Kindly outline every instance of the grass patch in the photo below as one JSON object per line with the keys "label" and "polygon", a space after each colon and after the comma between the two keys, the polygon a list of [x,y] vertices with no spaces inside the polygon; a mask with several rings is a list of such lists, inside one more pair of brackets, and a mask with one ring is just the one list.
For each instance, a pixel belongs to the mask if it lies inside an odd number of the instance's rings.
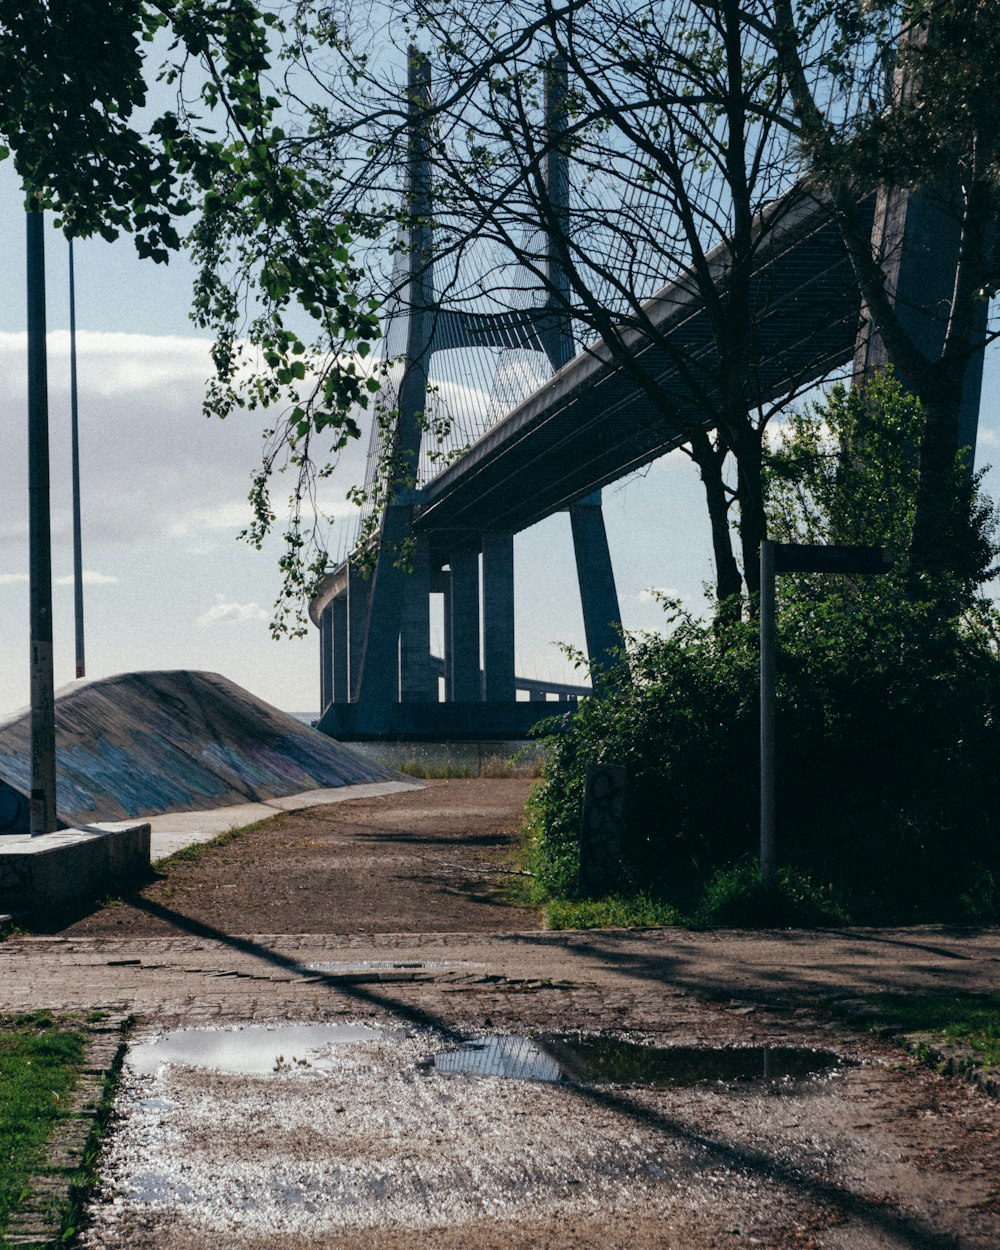
{"label": "grass patch", "polygon": [[475,756],[432,759],[422,759],[411,757],[392,763],[392,767],[403,774],[420,779],[466,779],[479,777],[494,779],[519,778],[540,778],[544,761],[541,756],[528,752],[517,752],[507,755],[494,753],[486,755],[481,752]]}
{"label": "grass patch", "polygon": [[968,1046],[980,1053],[986,1065],[1000,1065],[1000,992],[985,994],[944,994],[884,993],[865,996],[865,1001],[892,1019],[893,1027],[904,1033],[928,1033],[939,1034],[950,1042]]}
{"label": "grass patch", "polygon": [[48,1013],[41,1012],[28,1015],[0,1018],[0,1231],[7,1229],[10,1218],[27,1197],[32,1176],[44,1167],[46,1146],[58,1122],[71,1116],[71,1099],[87,1044],[87,1035],[73,1026],[73,1022],[56,1020]]}
{"label": "grass patch", "polygon": [[633,896],[613,895],[600,899],[571,900],[558,899],[548,902],[544,908],[547,926],[551,929],[583,929],[674,926],[685,922],[674,906],[643,894]]}
{"label": "grass patch", "polygon": [[778,868],[776,889],[770,891],[763,888],[758,861],[750,860],[730,868],[717,870],[704,886],[692,923],[697,927],[806,927],[843,925],[850,922],[850,917],[829,888],[817,885],[808,875],[791,868]]}

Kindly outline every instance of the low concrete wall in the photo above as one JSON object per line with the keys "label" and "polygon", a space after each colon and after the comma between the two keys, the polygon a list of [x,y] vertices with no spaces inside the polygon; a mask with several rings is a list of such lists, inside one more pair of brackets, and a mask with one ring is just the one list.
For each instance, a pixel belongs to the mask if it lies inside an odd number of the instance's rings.
{"label": "low concrete wall", "polygon": [[119,892],[124,886],[148,874],[150,863],[150,827],[148,823],[124,822],[89,826],[84,829],[68,829],[38,836],[14,835],[0,838],[0,911],[12,913],[55,910],[77,903]]}

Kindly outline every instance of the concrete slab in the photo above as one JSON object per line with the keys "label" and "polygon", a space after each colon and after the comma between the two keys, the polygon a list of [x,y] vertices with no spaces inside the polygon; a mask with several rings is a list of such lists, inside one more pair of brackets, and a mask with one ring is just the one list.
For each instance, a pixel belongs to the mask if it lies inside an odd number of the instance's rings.
{"label": "concrete slab", "polygon": [[72,828],[38,836],[22,835],[5,836],[0,844],[0,908],[14,913],[55,910],[83,901],[119,891],[123,884],[140,878],[148,871],[150,863],[150,827],[148,823],[134,821]]}
{"label": "concrete slab", "polygon": [[154,862],[172,855],[189,846],[208,842],[220,835],[281,813],[350,800],[382,796],[422,788],[419,782],[401,782],[391,781],[317,789],[256,803],[244,804],[198,812],[174,813],[150,817],[151,839],[151,857]]}

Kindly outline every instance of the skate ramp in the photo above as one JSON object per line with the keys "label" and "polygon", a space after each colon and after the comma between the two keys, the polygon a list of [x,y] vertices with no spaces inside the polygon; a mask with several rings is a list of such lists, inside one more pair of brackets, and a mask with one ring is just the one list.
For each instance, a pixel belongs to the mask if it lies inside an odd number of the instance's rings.
{"label": "skate ramp", "polygon": [[[64,687],[56,694],[57,809],[61,825],[70,826],[172,812],[192,811],[277,798],[308,790],[399,779],[397,773],[361,759],[347,748],[261,700],[219,674],[184,670],[130,673]],[[30,788],[30,716],[26,709],[0,721],[0,833],[26,832]]]}

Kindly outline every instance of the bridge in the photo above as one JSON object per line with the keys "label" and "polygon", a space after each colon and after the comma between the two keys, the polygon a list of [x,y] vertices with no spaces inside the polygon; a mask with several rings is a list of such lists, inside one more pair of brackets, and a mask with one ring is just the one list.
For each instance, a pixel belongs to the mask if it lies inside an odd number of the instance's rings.
{"label": "bridge", "polygon": [[[493,314],[446,307],[434,290],[428,180],[418,163],[411,168],[409,190],[416,224],[400,250],[386,351],[401,362],[392,385],[398,416],[393,432],[374,431],[372,463],[389,447],[416,464],[426,439],[420,415],[433,404],[428,384],[435,353],[482,348],[534,351],[550,364],[552,374],[508,411],[498,414],[458,457],[411,488],[394,488],[373,527],[375,550],[355,551],[329,572],[309,606],[321,643],[321,729],[334,737],[465,738],[523,736],[541,713],[542,686],[514,673],[513,535],[558,511],[570,515],[588,656],[599,663],[620,641],[620,614],[601,507],[601,489],[689,440],[691,422],[672,420],[662,412],[699,413],[717,396],[719,363],[704,301],[689,273],[670,280],[641,307],[646,330],[624,327],[615,352],[601,339],[572,356],[550,306]],[[762,213],[752,284],[757,326],[755,376],[759,403],[780,402],[853,360],[860,371],[885,363],[880,343],[868,330],[844,239],[825,199],[798,185]],[[948,248],[937,246],[946,229],[936,208],[917,197],[881,196],[861,205],[871,228],[885,233],[890,223],[902,241],[890,275],[899,310],[930,349],[943,332],[933,313],[936,293],[946,297],[955,263]],[[974,448],[982,358],[971,362],[966,381],[962,439]],[[444,657],[431,656],[428,607],[433,593],[444,597]],[[718,290],[723,290],[731,259],[722,243],[708,257]],[[587,689],[560,686],[547,693],[572,701]],[[654,386],[668,402],[656,412],[650,403],[647,387]],[[530,702],[517,701],[517,690],[535,690]],[[548,183],[558,188],[560,173],[549,166]],[[405,568],[397,555],[404,547],[411,553]]]}

